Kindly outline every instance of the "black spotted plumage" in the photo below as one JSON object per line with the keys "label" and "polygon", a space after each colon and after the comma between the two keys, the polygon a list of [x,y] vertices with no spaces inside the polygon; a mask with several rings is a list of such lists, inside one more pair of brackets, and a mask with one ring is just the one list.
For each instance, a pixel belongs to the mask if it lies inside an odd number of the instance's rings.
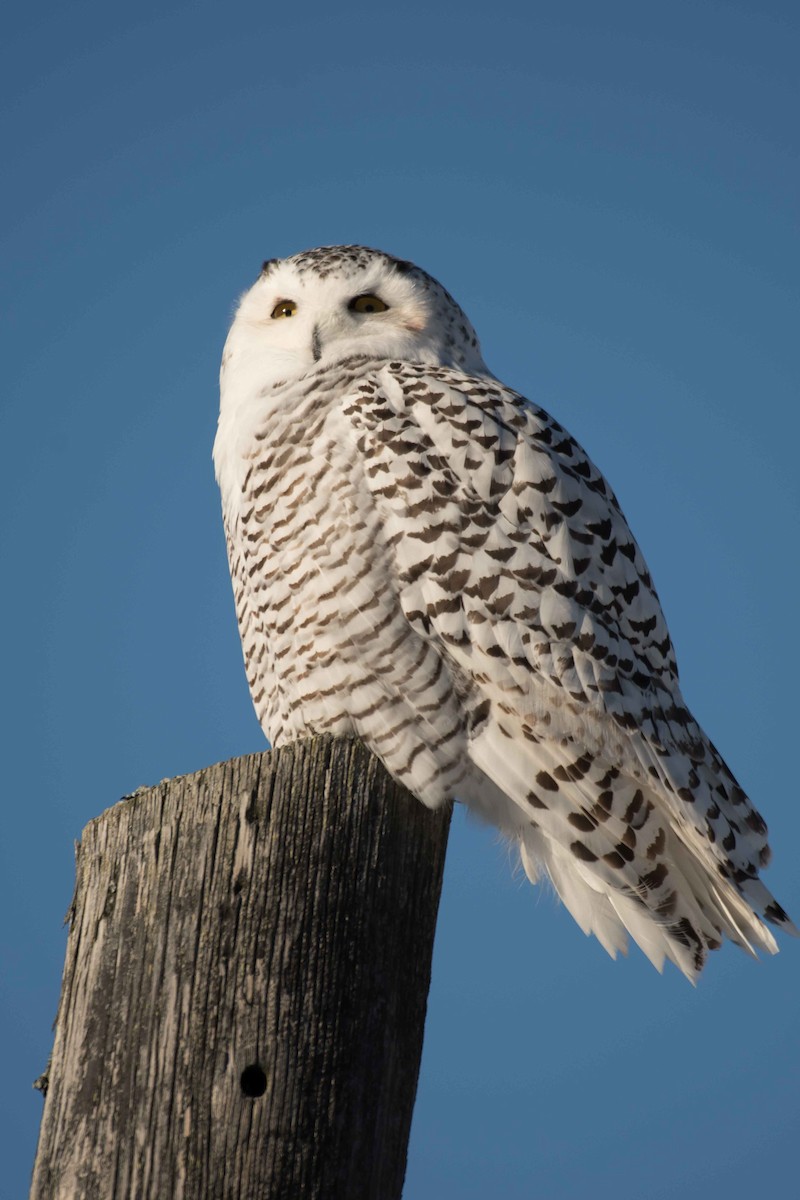
{"label": "black spotted plumage", "polygon": [[[226,348],[220,428],[215,447],[240,628],[252,695],[266,734],[276,743],[317,731],[356,732],[426,804],[461,798],[516,840],[530,878],[546,873],[584,931],[594,933],[612,954],[624,948],[626,928],[658,967],[669,957],[692,979],[725,935],[747,948],[777,949],[757,914],[788,927],[788,919],[757,877],[768,856],[765,825],[683,702],[672,644],[649,572],[611,489],[583,450],[550,414],[499,383],[484,366],[473,329],[449,294],[418,267],[362,247],[333,247],[269,263],[240,308]],[[379,294],[386,311],[369,320],[347,315],[357,294]],[[292,299],[293,323],[285,333],[268,319],[278,300]]]}

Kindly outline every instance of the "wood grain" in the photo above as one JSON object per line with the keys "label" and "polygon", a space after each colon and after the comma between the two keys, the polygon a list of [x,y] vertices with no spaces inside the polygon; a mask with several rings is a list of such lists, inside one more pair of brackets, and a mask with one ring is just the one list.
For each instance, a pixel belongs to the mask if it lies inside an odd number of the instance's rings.
{"label": "wood grain", "polygon": [[431,813],[395,783],[357,740],[315,738],[276,751],[238,759],[134,793],[88,824],[77,851],[77,878],[52,1060],[31,1195],[35,1200],[120,1199],[253,1200],[392,1200],[401,1195],[408,1137],[419,1066],[435,927],[449,823],[449,811]]}

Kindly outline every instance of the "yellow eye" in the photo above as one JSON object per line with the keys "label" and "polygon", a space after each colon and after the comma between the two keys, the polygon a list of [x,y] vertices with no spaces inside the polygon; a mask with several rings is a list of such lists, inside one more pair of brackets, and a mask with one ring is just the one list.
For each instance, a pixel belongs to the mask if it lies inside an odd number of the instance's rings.
{"label": "yellow eye", "polygon": [[379,297],[373,294],[363,294],[351,300],[348,306],[351,311],[363,314],[370,314],[381,313],[387,311],[389,306],[384,303]]}
{"label": "yellow eye", "polygon": [[271,316],[274,319],[291,317],[296,313],[298,305],[293,301],[289,300],[281,300],[276,305],[272,311]]}

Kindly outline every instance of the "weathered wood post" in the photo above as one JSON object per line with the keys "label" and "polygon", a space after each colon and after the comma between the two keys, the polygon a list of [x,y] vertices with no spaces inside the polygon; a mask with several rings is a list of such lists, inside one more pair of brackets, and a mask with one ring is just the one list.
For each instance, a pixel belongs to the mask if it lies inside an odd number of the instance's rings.
{"label": "weathered wood post", "polygon": [[54,1046],[32,1189],[34,1200],[338,1200],[391,1200],[400,1197],[421,1051],[434,934],[450,815],[430,812],[395,783],[357,740],[316,738],[270,753],[241,758],[134,793],[87,826],[77,852],[77,878]]}

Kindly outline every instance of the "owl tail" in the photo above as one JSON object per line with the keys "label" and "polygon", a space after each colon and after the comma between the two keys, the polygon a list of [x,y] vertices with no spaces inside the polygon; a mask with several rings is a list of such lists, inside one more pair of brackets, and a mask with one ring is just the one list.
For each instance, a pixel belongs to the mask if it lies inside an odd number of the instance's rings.
{"label": "owl tail", "polygon": [[683,834],[666,810],[654,785],[630,778],[585,750],[577,759],[572,745],[551,741],[534,742],[520,733],[508,737],[491,721],[470,745],[470,756],[481,773],[468,786],[466,800],[473,809],[518,843],[523,866],[532,883],[547,877],[583,932],[595,935],[611,956],[627,952],[628,933],[660,972],[668,958],[694,984],[710,950],[720,947],[724,935],[754,956],[757,949],[776,954],[778,944],[747,901],[756,901],[762,912],[775,902],[760,880],[746,900],[724,875],[714,854]]}

